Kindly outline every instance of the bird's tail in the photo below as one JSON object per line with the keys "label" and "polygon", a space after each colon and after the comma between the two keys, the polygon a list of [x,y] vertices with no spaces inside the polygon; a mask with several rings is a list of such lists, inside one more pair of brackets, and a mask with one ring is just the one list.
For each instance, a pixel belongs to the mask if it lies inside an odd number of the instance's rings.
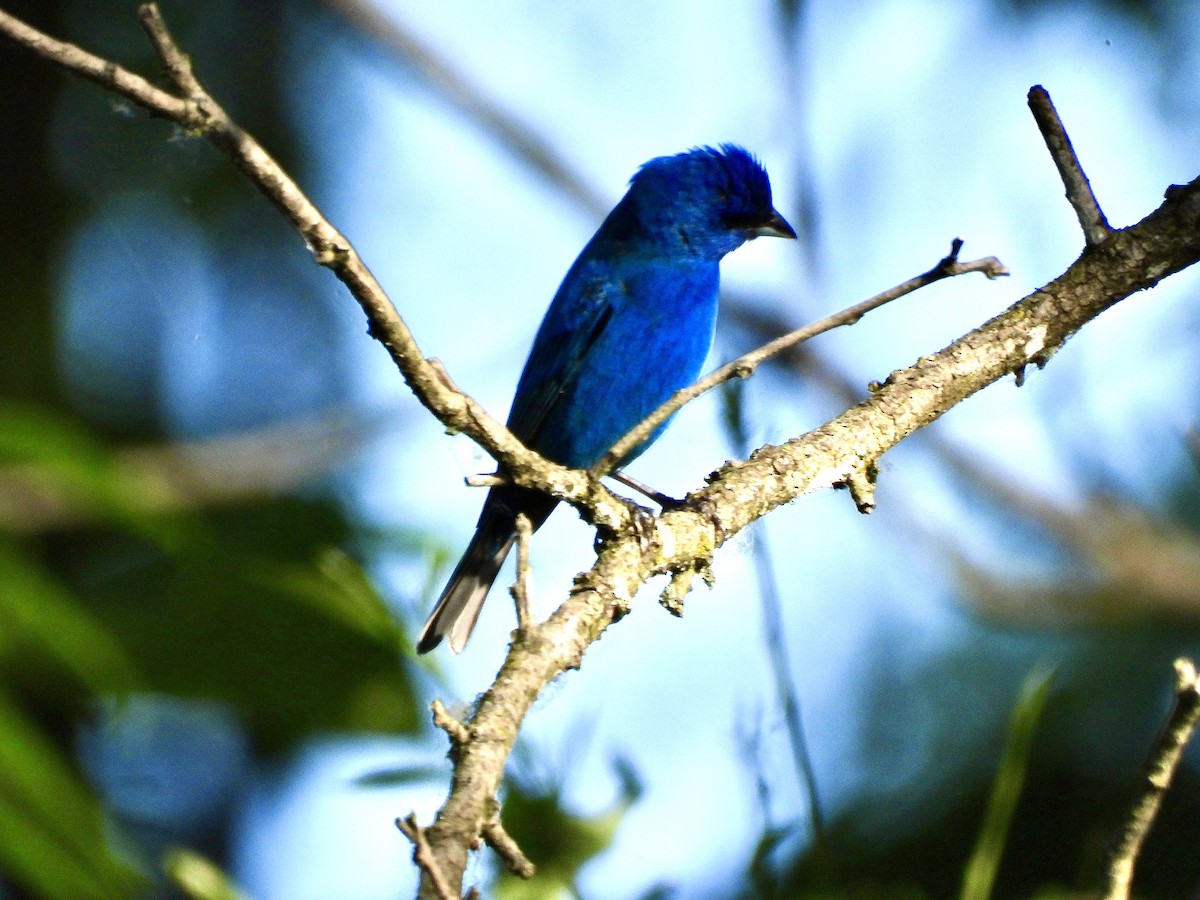
{"label": "bird's tail", "polygon": [[422,629],[417,644],[417,653],[424,654],[435,648],[445,636],[453,653],[460,653],[465,646],[474,628],[484,601],[515,540],[513,520],[506,516],[484,515],[471,542],[450,578],[437,603]]}

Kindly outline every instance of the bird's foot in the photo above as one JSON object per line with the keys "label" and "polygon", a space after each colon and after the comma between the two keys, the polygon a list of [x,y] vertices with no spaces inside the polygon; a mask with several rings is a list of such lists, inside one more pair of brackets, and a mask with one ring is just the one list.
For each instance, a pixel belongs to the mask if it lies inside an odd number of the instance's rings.
{"label": "bird's foot", "polygon": [[[625,506],[629,513],[629,529],[637,539],[640,546],[644,551],[655,533],[655,527],[656,515],[649,509],[640,505],[631,499],[618,495],[614,495]],[[600,545],[603,540],[615,536],[615,532],[606,528],[602,528],[597,531],[596,540],[596,550],[599,551]]]}
{"label": "bird's foot", "polygon": [[684,501],[664,494],[620,471],[611,472],[612,478],[640,493],[659,505],[665,511],[677,508],[682,505]]}

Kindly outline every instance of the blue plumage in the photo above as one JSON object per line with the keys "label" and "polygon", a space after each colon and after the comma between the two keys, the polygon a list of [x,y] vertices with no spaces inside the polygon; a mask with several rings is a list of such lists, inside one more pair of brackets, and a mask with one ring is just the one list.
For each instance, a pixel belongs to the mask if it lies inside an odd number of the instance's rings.
{"label": "blue plumage", "polygon": [[[728,144],[650,160],[635,174],[626,193],[573,263],[545,315],[517,387],[507,426],[523,443],[554,461],[576,468],[590,467],[625,434],[675,393],[695,380],[710,348],[716,316],[720,259],[756,236],[796,237],[794,231],[773,207],[768,177],[761,165],[745,149]],[[524,511],[536,530],[558,502],[538,492],[507,486],[490,489],[473,539],[419,636],[418,652],[429,652],[445,635],[456,654],[465,646],[486,595],[513,543],[515,515]],[[658,437],[665,424],[622,461],[628,463]]]}

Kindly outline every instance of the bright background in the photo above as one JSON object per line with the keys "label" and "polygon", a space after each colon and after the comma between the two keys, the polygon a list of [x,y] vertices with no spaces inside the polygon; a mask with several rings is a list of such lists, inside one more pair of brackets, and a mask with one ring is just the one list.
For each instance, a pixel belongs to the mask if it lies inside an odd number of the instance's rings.
{"label": "bright background", "polygon": [[[1196,178],[1200,142],[1200,7],[1173,3],[374,2],[370,8],[433,59],[377,41],[345,0],[164,2],[162,10],[201,77],[250,132],[261,137],[345,233],[389,292],[427,355],[439,357],[458,384],[502,418],[533,333],[560,278],[634,170],[648,158],[727,140],[755,151],[771,173],[777,207],[802,232],[802,241],[755,241],[725,260],[727,301],[712,364],[930,268],[960,235],[964,258],[997,255],[1013,274],[992,283],[976,275],[943,282],[816,341],[809,356],[759,374],[739,395],[753,446],[802,434],[865,394],[867,383],[940,348],[1062,272],[1083,241],[1024,99],[1033,84],[1049,89],[1107,216],[1123,227],[1151,212],[1169,184]],[[887,895],[942,896],[954,890],[980,823],[1011,712],[1028,674],[1056,668],[997,895],[1026,895],[1045,885],[1088,887],[1169,698],[1170,659],[1198,648],[1196,272],[1117,305],[1017,390],[1009,378],[959,407],[884,459],[877,512],[859,517],[845,493],[824,491],[781,510],[717,554],[715,589],[694,592],[682,621],[655,605],[655,586],[533,709],[512,769],[535,832],[585,834],[578,846],[544,849],[584,897],[796,896],[821,888],[846,896],[868,879]],[[3,196],[12,326],[0,339],[15,423],[32,408],[83,429],[110,452],[284,429],[280,444],[225,447],[217,480],[253,460],[232,509],[199,491],[165,518],[190,536],[191,516],[226,535],[228,558],[209,545],[194,561],[239,571],[240,530],[294,544],[298,568],[338,546],[359,562],[398,623],[414,633],[469,536],[483,496],[462,478],[492,465],[465,437],[447,437],[409,394],[345,290],[313,262],[276,214],[206,146],[0,44],[4,144],[29,162]],[[369,679],[353,647],[299,644],[286,609],[239,618],[257,604],[253,590],[220,612],[194,603],[180,625],[156,594],[91,610],[119,646],[141,617],[160,617],[197,655],[195,682],[134,650],[133,701],[99,711],[76,737],[56,706],[58,747],[79,762],[150,868],[160,847],[183,842],[207,852],[253,897],[382,898],[406,894],[416,882],[394,818],[411,810],[428,822],[445,795],[445,740],[422,723],[433,697],[466,704],[490,683],[514,622],[511,604],[498,588],[461,658],[407,656],[411,640],[372,619]],[[108,587],[115,598],[135,589],[116,579],[146,562],[122,543],[131,532],[181,567],[160,515],[40,524],[20,503],[7,515],[15,554],[86,610]],[[631,472],[637,478],[680,496],[742,449],[711,394],[683,413]],[[144,71],[155,71],[127,3],[5,3],[32,22]],[[1196,772],[1188,770],[1140,871],[1160,897],[1194,890]],[[570,509],[559,510],[534,540],[535,607],[546,615],[591,557],[591,534]],[[346,689],[307,720],[306,688],[281,676],[276,688],[291,699],[286,729],[266,693],[251,704],[240,667],[272,632],[275,651],[299,670],[337,668]],[[791,690],[799,701],[827,836],[817,853],[763,634],[783,634]],[[537,140],[565,168],[549,175],[497,133],[497,123]],[[757,574],[769,570],[783,618],[765,620]],[[308,530],[282,496],[338,524]],[[39,692],[17,682],[14,693],[35,721]],[[236,640],[207,635],[206,616],[224,616]],[[385,716],[363,684],[391,686]],[[472,863],[470,879],[495,875],[489,854]],[[83,694],[110,696],[112,684],[85,679]],[[480,98],[498,112],[489,122],[470,104]]]}

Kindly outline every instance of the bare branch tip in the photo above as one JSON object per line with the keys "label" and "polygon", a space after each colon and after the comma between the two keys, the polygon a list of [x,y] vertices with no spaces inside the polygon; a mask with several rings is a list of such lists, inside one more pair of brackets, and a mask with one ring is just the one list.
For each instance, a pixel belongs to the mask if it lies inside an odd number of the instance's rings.
{"label": "bare branch tip", "polygon": [[465,476],[464,480],[466,485],[472,487],[489,487],[487,488],[502,486],[508,483],[507,479],[498,473],[482,473]]}
{"label": "bare branch tip", "polygon": [[407,817],[395,819],[395,826],[414,844],[413,859],[420,869],[426,873],[433,885],[439,900],[454,900],[458,895],[453,890],[442,872],[437,859],[428,843],[425,830],[417,822],[415,812],[410,812]]}
{"label": "bare branch tip", "polygon": [[1180,657],[1174,661],[1177,683],[1177,693],[1200,692],[1200,679],[1195,664],[1190,658]]}
{"label": "bare branch tip", "polygon": [[501,859],[512,873],[524,879],[532,878],[536,873],[536,867],[527,857],[516,842],[503,827],[498,815],[495,815],[485,825],[483,831],[483,839]]}
{"label": "bare branch tip", "polygon": [[864,469],[856,469],[844,482],[849,491],[858,511],[862,514],[867,515],[871,514],[876,507],[875,493],[876,483],[876,472],[873,464]]}
{"label": "bare branch tip", "polygon": [[991,256],[979,261],[981,270],[990,281],[1000,277],[1010,276],[1011,272],[998,258]]}
{"label": "bare branch tip", "polygon": [[452,743],[456,746],[462,746],[470,740],[470,732],[463,722],[451,714],[440,700],[436,699],[431,702],[432,719],[435,726],[446,732]]}
{"label": "bare branch tip", "polygon": [[406,817],[397,817],[394,821],[395,827],[415,844],[417,836],[417,826],[415,820],[415,813],[411,813]]}
{"label": "bare branch tip", "polygon": [[1091,247],[1103,242],[1113,231],[1107,221],[1080,163],[1061,119],[1047,91],[1041,85],[1035,85],[1028,93],[1028,104],[1065,188],[1066,197],[1074,210],[1084,235],[1086,246]]}
{"label": "bare branch tip", "polygon": [[139,21],[157,50],[162,54],[163,45],[174,47],[173,42],[169,35],[166,24],[156,3],[145,3],[138,7],[137,13]]}

